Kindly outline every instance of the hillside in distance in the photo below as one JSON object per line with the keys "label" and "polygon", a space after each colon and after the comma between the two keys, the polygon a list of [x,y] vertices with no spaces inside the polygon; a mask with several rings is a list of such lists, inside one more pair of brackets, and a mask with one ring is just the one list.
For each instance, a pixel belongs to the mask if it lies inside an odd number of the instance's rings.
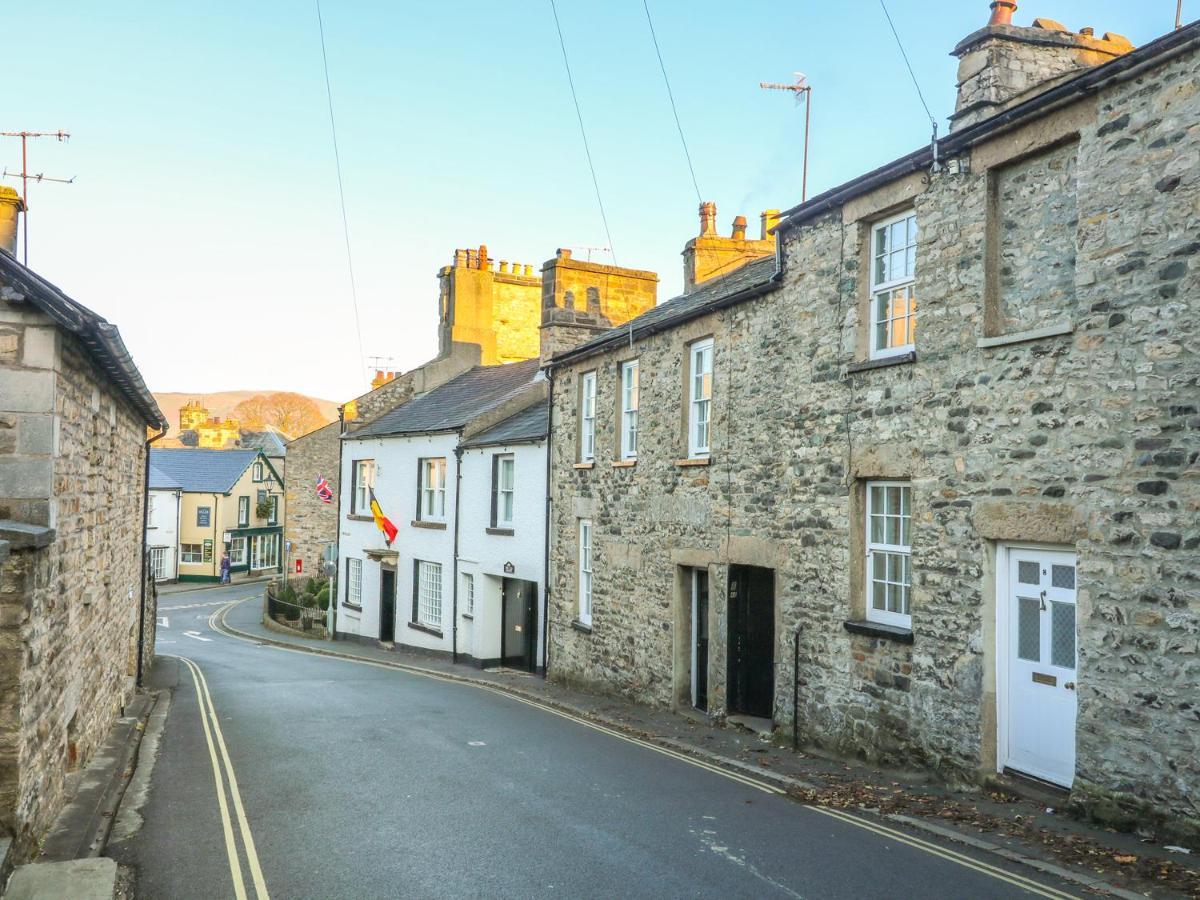
{"label": "hillside in distance", "polygon": [[[238,415],[234,410],[239,404],[257,397],[272,395],[279,392],[267,389],[210,392],[153,392],[154,397],[171,426],[167,436],[174,437],[179,434],[179,411],[182,406],[192,400],[198,400],[208,409],[211,416],[225,418]],[[337,419],[336,402],[313,397],[307,397],[316,405],[325,424]]]}

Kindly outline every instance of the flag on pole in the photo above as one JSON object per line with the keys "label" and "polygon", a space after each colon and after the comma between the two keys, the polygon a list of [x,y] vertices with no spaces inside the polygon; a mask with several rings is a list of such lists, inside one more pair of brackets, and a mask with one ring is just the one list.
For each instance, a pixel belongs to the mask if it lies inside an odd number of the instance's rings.
{"label": "flag on pole", "polygon": [[322,502],[328,504],[332,502],[333,498],[333,492],[324,476],[318,475],[316,483],[316,495]]}
{"label": "flag on pole", "polygon": [[370,508],[374,518],[375,523],[379,529],[384,534],[386,543],[389,547],[394,540],[398,532],[396,527],[384,514],[374,494],[373,489],[370,489]]}

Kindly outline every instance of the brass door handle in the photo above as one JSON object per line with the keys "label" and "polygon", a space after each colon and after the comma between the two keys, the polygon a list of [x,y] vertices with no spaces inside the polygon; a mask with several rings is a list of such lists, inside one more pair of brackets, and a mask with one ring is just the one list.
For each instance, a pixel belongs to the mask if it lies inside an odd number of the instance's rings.
{"label": "brass door handle", "polygon": [[1076,688],[1075,682],[1065,682],[1064,687],[1068,690],[1074,691]]}

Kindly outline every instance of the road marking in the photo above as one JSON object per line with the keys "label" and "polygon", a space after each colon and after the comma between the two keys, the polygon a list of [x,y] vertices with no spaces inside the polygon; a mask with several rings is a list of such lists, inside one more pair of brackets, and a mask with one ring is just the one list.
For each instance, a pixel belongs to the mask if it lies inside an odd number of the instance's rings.
{"label": "road marking", "polygon": [[215,606],[220,606],[230,602],[229,600],[216,601],[169,606],[164,606],[160,604],[159,609],[169,611],[174,611]]}
{"label": "road marking", "polygon": [[228,776],[234,805],[256,892],[260,900],[269,900],[268,894],[252,834],[245,813],[236,777],[221,730],[204,673],[198,666],[192,663],[201,680],[217,740]]}
{"label": "road marking", "polygon": [[[495,687],[446,676],[435,671],[412,666],[384,663],[327,652],[315,653],[303,648],[282,647],[277,645],[265,645],[283,651],[333,659],[373,667],[405,672],[434,680],[462,685],[497,694],[598,731],[771,794],[786,795],[786,791],[772,784],[728,770],[691,756],[623,733],[535,701],[514,695]],[[1076,900],[1076,896],[1003,869],[847,812],[812,804],[799,804],[801,808],[832,817],[851,825],[864,829],[1013,885],[1027,892],[1056,900]],[[263,647],[261,642],[235,634],[223,627],[225,617],[232,607],[255,597],[248,597],[228,603],[209,617],[209,627],[221,635]]]}
{"label": "road marking", "polygon": [[169,618],[164,616],[158,618],[158,626],[165,628],[169,628]]}
{"label": "road marking", "polygon": [[185,631],[184,635],[199,641],[207,642],[211,642],[212,639],[201,635],[198,631]]}
{"label": "road marking", "polygon": [[228,810],[223,781],[205,708],[199,680],[190,660],[183,657],[175,657],[186,664],[193,679],[214,777],[225,842],[226,851],[232,877],[236,900],[246,900],[247,896],[242,875],[240,862]]}

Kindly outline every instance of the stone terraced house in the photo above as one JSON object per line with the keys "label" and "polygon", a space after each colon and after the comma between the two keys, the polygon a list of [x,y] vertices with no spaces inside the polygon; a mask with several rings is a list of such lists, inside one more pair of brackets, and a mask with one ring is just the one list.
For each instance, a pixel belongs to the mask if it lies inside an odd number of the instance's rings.
{"label": "stone terraced house", "polygon": [[1136,50],[1118,35],[1075,34],[1047,19],[1025,28],[1007,23],[1000,3],[995,21],[959,43],[959,102],[947,137],[783,213],[776,257],[748,263],[552,360],[549,673],[559,681],[788,731],[828,750],[889,765],[928,767],[955,781],[1013,772],[1068,790],[1072,804],[1119,825],[1138,817],[1195,836],[1200,819],[1200,233],[1200,25],[1189,25]]}
{"label": "stone terraced house", "polygon": [[62,807],[72,775],[87,764],[126,705],[153,653],[155,610],[153,587],[147,585],[143,540],[148,428],[163,433],[168,426],[125,348],[117,328],[14,259],[18,196],[8,188],[0,188],[0,377],[0,845],[11,839],[13,860],[27,858]]}

